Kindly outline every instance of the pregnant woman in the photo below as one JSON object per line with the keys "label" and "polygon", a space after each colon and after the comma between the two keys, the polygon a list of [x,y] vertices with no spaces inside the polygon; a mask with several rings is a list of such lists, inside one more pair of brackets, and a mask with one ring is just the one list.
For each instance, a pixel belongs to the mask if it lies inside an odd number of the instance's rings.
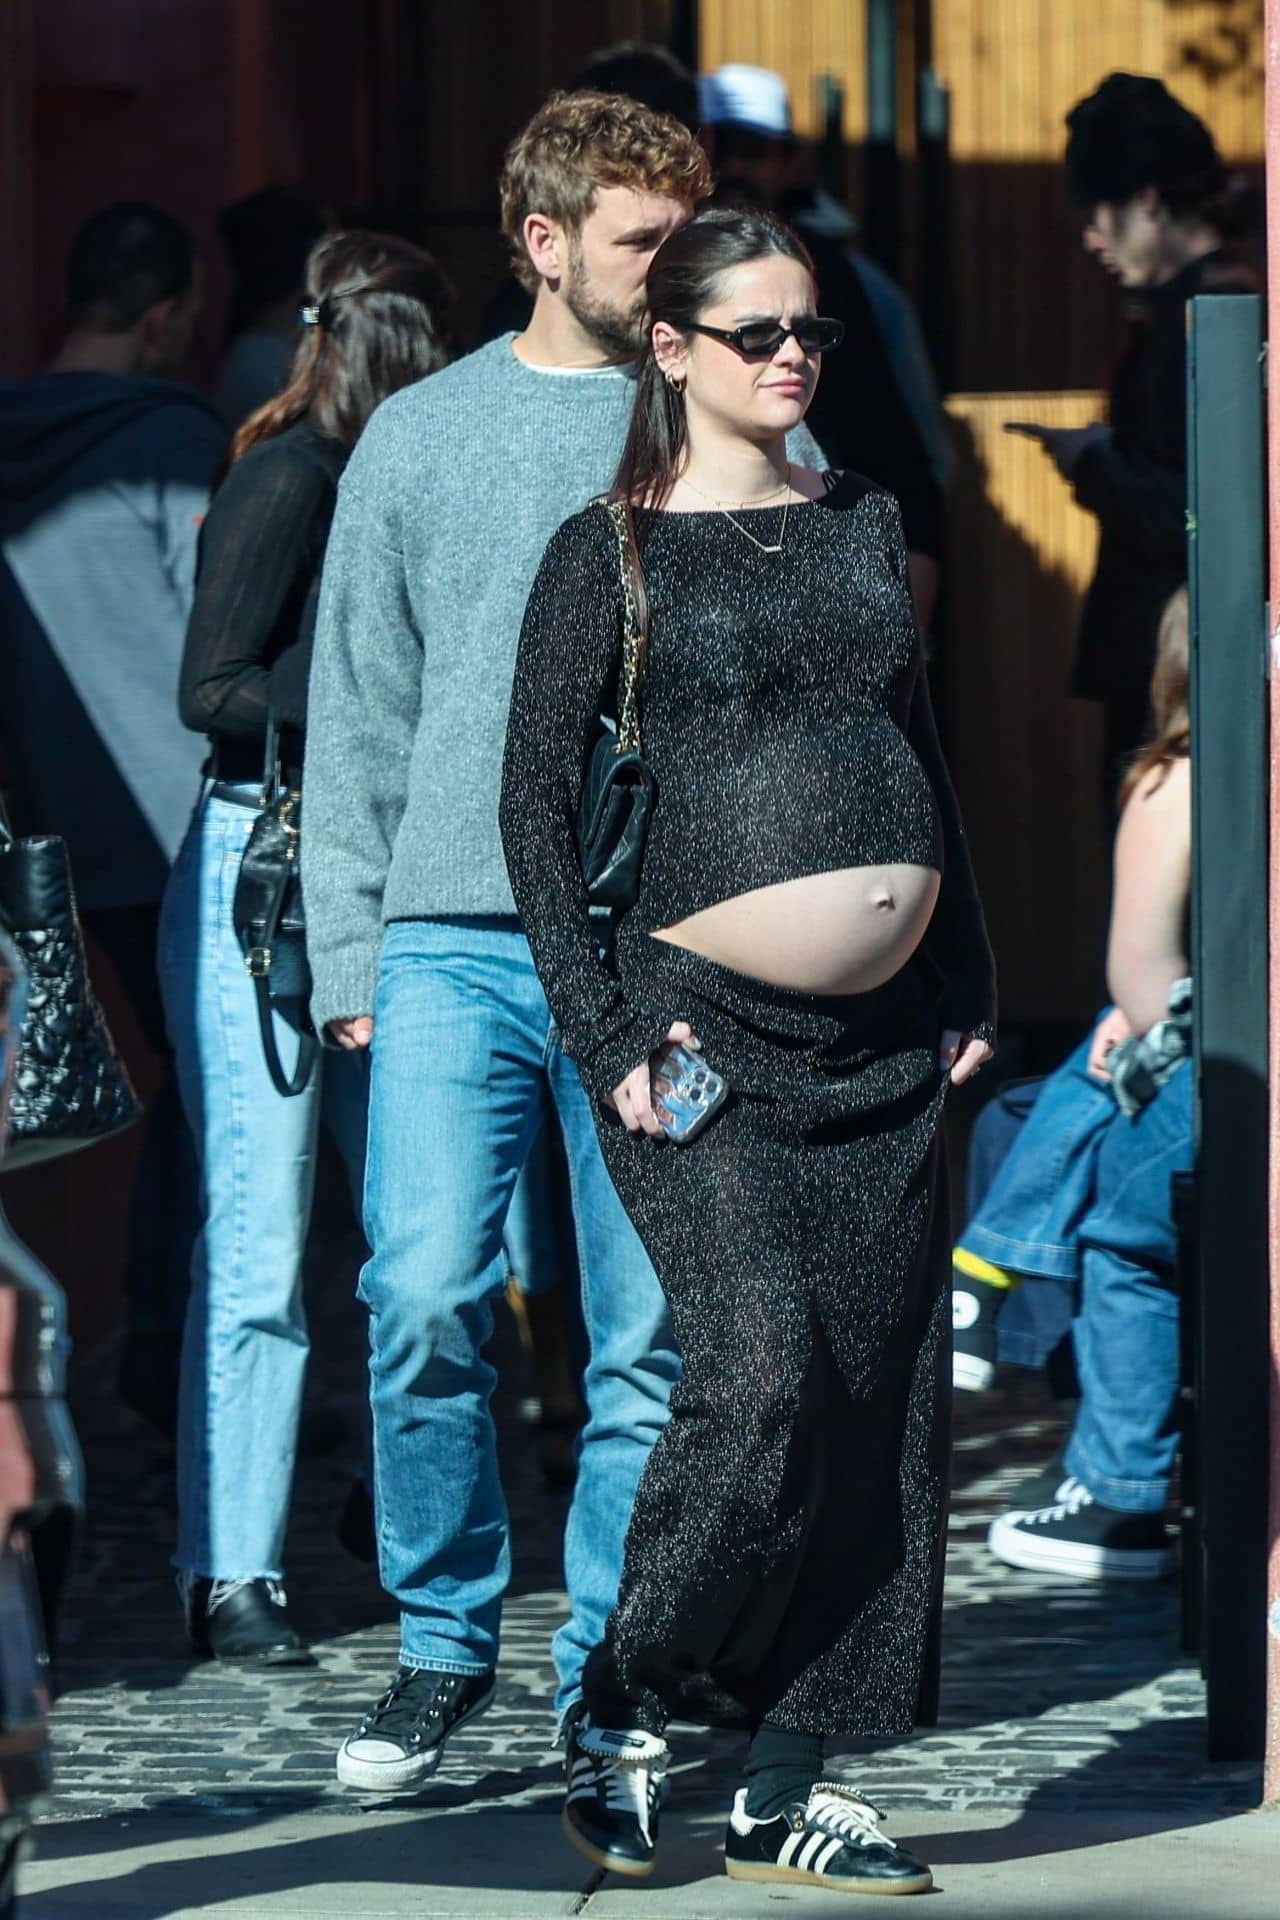
{"label": "pregnant woman", "polygon": [[[606,1164],[670,1297],[685,1373],[638,1491],[617,1606],[586,1670],[583,1707],[569,1730],[565,1830],[595,1864],[639,1877],[651,1871],[669,1718],[745,1727],[751,1743],[726,1835],[726,1870],[736,1878],[902,1893],[928,1889],[929,1871],[885,1835],[869,1802],[823,1773],[825,1736],[904,1733],[915,1720],[939,1593],[947,1476],[948,1229],[940,1216],[938,1123],[946,1089],[989,1058],[994,1014],[991,959],[954,797],[933,729],[896,502],[864,480],[788,467],[784,436],[802,419],[840,324],[818,317],[811,261],[794,235],[762,215],[719,209],[700,214],[660,247],[647,278],[651,329],[617,490],[632,503],[653,614],[639,717],[658,792],[636,904],[620,921],[612,961],[603,959],[579,870],[573,823],[598,713],[617,712],[623,596],[613,521],[601,502],[570,519],[550,542],[530,599],[516,671],[500,816],[512,886],[554,1014],[594,1100]],[[663,1138],[652,1085],[672,1038],[698,1046],[732,1092],[710,1125],[686,1146]]]}

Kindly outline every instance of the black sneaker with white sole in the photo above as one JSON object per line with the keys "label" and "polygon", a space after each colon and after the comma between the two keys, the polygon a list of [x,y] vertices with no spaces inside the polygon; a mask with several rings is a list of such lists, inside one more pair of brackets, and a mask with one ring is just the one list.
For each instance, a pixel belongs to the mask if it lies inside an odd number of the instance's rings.
{"label": "black sneaker with white sole", "polygon": [[1068,1477],[1053,1503],[1034,1509],[1009,1511],[995,1519],[988,1533],[988,1547],[994,1556],[1010,1566],[1077,1579],[1161,1579],[1172,1571],[1174,1555],[1161,1513],[1127,1513],[1100,1505],[1078,1479]]}
{"label": "black sneaker with white sole", "polygon": [[470,1675],[437,1670],[400,1667],[393,1684],[341,1745],[335,1766],[339,1783],[377,1793],[411,1790],[436,1773],[447,1739],[489,1708],[496,1690],[492,1672]]}
{"label": "black sneaker with white sole", "polygon": [[579,1714],[566,1729],[566,1795],[561,1828],[575,1849],[598,1868],[633,1878],[646,1877],[653,1872],[663,1780],[670,1753],[661,1737],[637,1729],[625,1730],[595,1727],[586,1713]]}
{"label": "black sneaker with white sole", "polygon": [[811,1789],[807,1802],[797,1802],[772,1818],[756,1819],[746,1811],[747,1790],[738,1790],[725,1837],[725,1869],[731,1879],[769,1884],[806,1884],[846,1893],[905,1894],[929,1892],[933,1884],[930,1869],[882,1832],[878,1823],[884,1816],[852,1788],[836,1782],[820,1782]]}

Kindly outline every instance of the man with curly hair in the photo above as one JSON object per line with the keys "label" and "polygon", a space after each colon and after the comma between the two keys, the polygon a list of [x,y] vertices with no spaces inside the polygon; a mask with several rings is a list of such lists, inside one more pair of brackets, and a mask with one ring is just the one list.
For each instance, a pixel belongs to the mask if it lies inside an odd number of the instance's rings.
{"label": "man with curly hair", "polygon": [[631,408],[629,365],[642,340],[645,274],[655,249],[709,191],[703,151],[678,122],[621,97],[554,95],[511,145],[502,177],[503,224],[522,280],[536,293],[532,320],[381,406],[347,467],[328,549],[314,658],[305,785],[304,875],[317,1026],[343,1047],[371,1049],[371,1109],[365,1215],[371,1253],[359,1290],[370,1312],[375,1504],[381,1580],[401,1612],[400,1666],[391,1686],[340,1747],[338,1780],[373,1792],[414,1788],[437,1768],[447,1738],[490,1705],[510,1547],[489,1404],[494,1375],[483,1356],[503,1279],[502,1232],[509,1199],[549,1090],[571,1165],[589,1355],[581,1462],[564,1544],[570,1615],[554,1640],[560,1715],[575,1707],[585,1652],[598,1641],[616,1594],[625,1528],[647,1452],[663,1424],[678,1364],[658,1283],[602,1167],[585,1092],[559,1044],[510,895],[496,822],[500,774],[516,645],[529,588],[548,538],[562,520],[612,483]]}

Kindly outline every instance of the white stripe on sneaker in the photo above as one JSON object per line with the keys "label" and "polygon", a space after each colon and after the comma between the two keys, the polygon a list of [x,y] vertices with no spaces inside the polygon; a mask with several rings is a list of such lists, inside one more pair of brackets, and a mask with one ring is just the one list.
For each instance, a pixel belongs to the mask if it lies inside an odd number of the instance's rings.
{"label": "white stripe on sneaker", "polygon": [[824,1851],[827,1837],[819,1833],[812,1833],[807,1838],[797,1857],[795,1864],[799,1869],[807,1871],[813,1869],[815,1857]]}
{"label": "white stripe on sneaker", "polygon": [[789,1867],[795,1863],[795,1857],[800,1848],[805,1844],[810,1836],[803,1830],[791,1832],[783,1844],[778,1856],[778,1865]]}
{"label": "white stripe on sneaker", "polygon": [[826,1848],[815,1864],[813,1870],[821,1875],[826,1873],[836,1855],[841,1852],[845,1844],[842,1840],[833,1837],[829,1840]]}

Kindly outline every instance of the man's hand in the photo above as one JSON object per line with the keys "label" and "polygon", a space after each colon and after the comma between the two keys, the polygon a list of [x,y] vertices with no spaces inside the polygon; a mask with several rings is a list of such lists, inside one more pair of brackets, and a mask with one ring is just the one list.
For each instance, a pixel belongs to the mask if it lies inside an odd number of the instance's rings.
{"label": "man's hand", "polygon": [[[652,1104],[652,1069],[657,1056],[656,1052],[636,1068],[607,1096],[607,1102],[614,1106],[628,1131],[636,1132],[643,1131],[656,1138],[664,1132]],[[667,1035],[667,1042],[679,1042],[697,1051],[699,1044],[687,1022],[677,1021],[671,1027]]]}
{"label": "man's hand", "polygon": [[1093,1036],[1088,1059],[1088,1071],[1090,1076],[1109,1082],[1111,1077],[1106,1058],[1113,1049],[1133,1036],[1132,1027],[1119,1008],[1113,1008],[1098,1025]]}
{"label": "man's hand", "polygon": [[327,1024],[327,1031],[340,1047],[349,1051],[357,1051],[370,1046],[373,1037],[374,1023],[372,1016],[364,1015],[331,1020]]}

